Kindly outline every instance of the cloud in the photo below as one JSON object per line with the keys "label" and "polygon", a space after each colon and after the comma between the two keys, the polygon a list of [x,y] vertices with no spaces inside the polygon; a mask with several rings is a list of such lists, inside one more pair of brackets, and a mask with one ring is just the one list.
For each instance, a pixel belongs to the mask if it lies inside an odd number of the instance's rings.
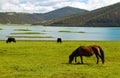
{"label": "cloud", "polygon": [[85,6],[86,10],[88,6],[88,11],[89,10],[92,10],[106,6],[119,2],[120,2],[120,0],[88,0],[88,3],[85,5],[87,6],[86,8]]}
{"label": "cloud", "polygon": [[89,10],[93,10],[101,7],[110,5],[115,3],[120,2],[120,0],[0,0],[0,12],[22,12],[37,13],[42,13],[51,11],[56,9],[59,8],[67,6],[77,7],[77,8]]}

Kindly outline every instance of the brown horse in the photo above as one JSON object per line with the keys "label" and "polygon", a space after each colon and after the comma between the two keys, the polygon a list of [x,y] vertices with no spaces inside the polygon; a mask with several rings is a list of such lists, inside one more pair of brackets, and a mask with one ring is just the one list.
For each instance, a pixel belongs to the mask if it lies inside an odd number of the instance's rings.
{"label": "brown horse", "polygon": [[75,63],[76,61],[76,57],[80,56],[81,62],[83,65],[83,60],[82,56],[86,56],[89,57],[93,55],[94,53],[96,55],[97,61],[97,65],[99,61],[99,57],[101,59],[103,64],[104,64],[104,60],[105,62],[104,57],[104,53],[103,49],[99,46],[95,45],[91,46],[81,46],[79,47],[74,51],[73,52],[69,57],[69,63],[73,63],[72,62],[75,56]]}

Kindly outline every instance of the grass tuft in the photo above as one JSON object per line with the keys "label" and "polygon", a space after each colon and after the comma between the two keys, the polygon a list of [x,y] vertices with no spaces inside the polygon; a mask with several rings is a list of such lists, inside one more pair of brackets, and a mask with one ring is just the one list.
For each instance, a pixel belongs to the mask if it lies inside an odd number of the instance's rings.
{"label": "grass tuft", "polygon": [[0,30],[3,30],[1,27]]}
{"label": "grass tuft", "polygon": [[43,33],[30,31],[25,31],[27,32],[14,32],[10,34],[45,34]]}
{"label": "grass tuft", "polygon": [[66,30],[61,30],[58,32],[70,32],[72,31]]}
{"label": "grass tuft", "polygon": [[54,38],[51,36],[6,36],[8,37],[21,38]]}
{"label": "grass tuft", "polygon": [[32,30],[26,29],[13,29],[16,31],[30,31]]}

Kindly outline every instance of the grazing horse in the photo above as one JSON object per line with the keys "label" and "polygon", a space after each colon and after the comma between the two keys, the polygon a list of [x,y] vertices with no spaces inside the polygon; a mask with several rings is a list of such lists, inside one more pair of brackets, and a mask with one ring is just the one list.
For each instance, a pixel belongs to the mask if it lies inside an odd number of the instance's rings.
{"label": "grazing horse", "polygon": [[69,64],[70,62],[70,65],[75,57],[75,63],[76,61],[76,57],[79,56],[80,56],[81,62],[83,65],[83,60],[82,56],[86,56],[89,57],[93,55],[94,53],[96,55],[97,61],[97,65],[99,61],[99,57],[102,61],[102,63],[103,65],[105,60],[104,59],[104,53],[103,49],[99,46],[95,45],[92,46],[81,46],[79,47],[74,51],[73,52],[69,57]]}
{"label": "grazing horse", "polygon": [[6,41],[6,43],[15,42],[16,42],[15,38],[9,37]]}
{"label": "grazing horse", "polygon": [[62,43],[62,39],[61,38],[57,38],[57,43]]}

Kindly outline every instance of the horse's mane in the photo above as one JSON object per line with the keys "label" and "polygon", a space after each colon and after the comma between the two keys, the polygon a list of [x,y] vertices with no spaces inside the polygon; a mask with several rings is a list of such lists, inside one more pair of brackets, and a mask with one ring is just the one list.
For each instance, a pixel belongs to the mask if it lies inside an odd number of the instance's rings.
{"label": "horse's mane", "polygon": [[71,55],[69,56],[77,56],[79,51],[78,51],[81,47],[82,46],[79,47],[73,51]]}

